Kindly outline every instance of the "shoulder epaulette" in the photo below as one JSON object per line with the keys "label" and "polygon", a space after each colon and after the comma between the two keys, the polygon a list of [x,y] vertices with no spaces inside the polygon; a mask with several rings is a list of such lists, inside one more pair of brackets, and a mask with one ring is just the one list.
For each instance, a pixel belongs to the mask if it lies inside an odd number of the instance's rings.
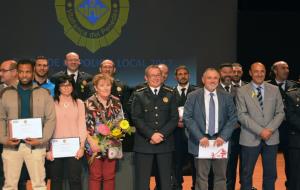
{"label": "shoulder epaulette", "polygon": [[296,91],[298,89],[296,88],[291,88],[286,91],[289,92]]}
{"label": "shoulder epaulette", "polygon": [[146,87],[148,86],[144,87],[143,87],[136,90],[138,92],[142,91],[148,88]]}
{"label": "shoulder epaulette", "polygon": [[164,89],[168,91],[173,92],[173,89],[169,87],[165,86],[163,86],[163,90]]}

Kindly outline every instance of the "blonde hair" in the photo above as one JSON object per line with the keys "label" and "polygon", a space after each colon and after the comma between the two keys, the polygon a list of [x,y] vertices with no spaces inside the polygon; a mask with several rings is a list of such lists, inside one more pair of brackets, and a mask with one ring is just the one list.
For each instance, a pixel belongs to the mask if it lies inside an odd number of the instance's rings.
{"label": "blonde hair", "polygon": [[92,81],[94,86],[97,86],[99,81],[102,80],[109,81],[112,86],[113,82],[113,78],[110,76],[106,74],[101,74],[103,73],[99,74],[98,74],[93,77],[93,81]]}

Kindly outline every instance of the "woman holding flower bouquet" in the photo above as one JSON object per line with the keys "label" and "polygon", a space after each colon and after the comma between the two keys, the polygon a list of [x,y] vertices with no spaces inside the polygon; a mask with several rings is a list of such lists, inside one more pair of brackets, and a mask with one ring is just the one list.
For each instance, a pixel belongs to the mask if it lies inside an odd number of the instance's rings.
{"label": "woman holding flower bouquet", "polygon": [[81,177],[81,171],[82,167],[81,162],[81,158],[84,154],[84,147],[87,134],[86,128],[85,117],[85,107],[83,102],[79,98],[78,100],[74,90],[75,86],[72,76],[65,75],[58,78],[55,87],[55,94],[54,98],[55,102],[56,120],[56,126],[53,138],[68,138],[79,137],[80,147],[74,157],[54,158],[53,155],[52,148],[47,154],[47,159],[51,161],[48,166],[51,183],[51,190],[62,190],[63,188],[64,169],[67,168],[68,179],[71,190],[82,190]]}
{"label": "woman holding flower bouquet", "polygon": [[111,89],[113,81],[113,78],[108,75],[102,74],[98,74],[93,79],[93,83],[96,93],[89,98],[86,102],[86,122],[88,131],[86,147],[86,152],[89,164],[89,190],[99,190],[103,182],[103,190],[115,190],[115,178],[116,158],[121,158],[122,154],[121,148],[121,141],[125,134],[130,132],[130,128],[128,123],[125,119],[120,101],[117,97],[111,95]]}

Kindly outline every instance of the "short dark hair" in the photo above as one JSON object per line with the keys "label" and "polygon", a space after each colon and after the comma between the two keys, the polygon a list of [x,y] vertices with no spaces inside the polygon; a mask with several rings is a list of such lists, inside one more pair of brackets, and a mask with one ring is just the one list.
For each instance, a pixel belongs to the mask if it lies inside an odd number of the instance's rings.
{"label": "short dark hair", "polygon": [[63,75],[59,77],[58,78],[55,83],[54,96],[54,100],[58,102],[59,102],[59,97],[61,94],[60,90],[59,92],[60,85],[65,83],[68,82],[72,85],[73,89],[72,94],[71,92],[71,96],[74,102],[75,101],[79,98],[78,97],[76,91],[76,89],[75,82],[73,77],[66,74],[64,75]]}
{"label": "short dark hair", "polygon": [[189,72],[188,68],[184,65],[181,65],[176,68],[174,73],[176,77],[178,71],[182,69],[186,70],[188,72],[189,74]]}
{"label": "short dark hair", "polygon": [[232,68],[232,63],[224,63],[220,65],[218,69],[219,71],[225,67],[229,67]]}
{"label": "short dark hair", "polygon": [[20,65],[31,65],[33,71],[35,63],[35,61],[30,59],[29,59],[22,59],[18,61],[17,65],[17,69],[18,69]]}

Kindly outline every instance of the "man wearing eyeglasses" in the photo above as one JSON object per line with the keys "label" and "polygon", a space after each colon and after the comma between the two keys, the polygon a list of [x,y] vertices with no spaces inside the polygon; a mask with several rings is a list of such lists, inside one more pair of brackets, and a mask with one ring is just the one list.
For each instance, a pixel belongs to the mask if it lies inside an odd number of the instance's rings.
{"label": "man wearing eyeglasses", "polygon": [[[0,86],[0,91],[1,91],[8,86],[17,83],[18,79],[17,78],[17,72],[16,68],[17,66],[17,62],[13,60],[5,60],[5,61],[1,63],[0,70],[0,76],[2,84]],[[4,145],[0,144],[0,189],[2,189],[4,182],[3,166],[2,159],[2,154],[3,146]]]}

